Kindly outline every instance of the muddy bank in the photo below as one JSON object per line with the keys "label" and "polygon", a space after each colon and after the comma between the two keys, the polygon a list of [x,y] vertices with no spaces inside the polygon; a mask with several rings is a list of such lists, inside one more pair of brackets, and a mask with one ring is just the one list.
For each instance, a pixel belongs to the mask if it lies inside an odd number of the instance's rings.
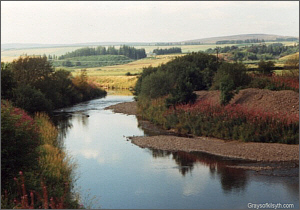
{"label": "muddy bank", "polygon": [[121,103],[107,107],[104,109],[107,110],[112,109],[113,111],[113,112],[117,113],[121,113],[129,115],[136,115],[137,113],[137,105],[136,101],[132,101],[134,102],[127,102]]}
{"label": "muddy bank", "polygon": [[227,141],[213,138],[201,137],[197,137],[191,138],[181,137],[166,135],[159,135],[161,136],[141,137],[130,137],[133,143],[141,147],[144,147],[171,151],[200,152],[204,152],[215,155],[237,159],[241,159],[253,161],[266,162],[277,162],[282,161],[299,162],[299,145],[289,145],[274,143],[258,143],[250,142],[248,143],[236,141]]}
{"label": "muddy bank", "polygon": [[[150,136],[144,137],[131,137],[133,143],[143,148],[149,148],[172,151],[199,152],[203,152],[224,157],[259,162],[281,162],[280,166],[289,165],[289,167],[298,167],[299,163],[299,145],[290,145],[275,143],[261,143],[251,142],[247,143],[239,141],[226,141],[214,138],[206,137],[192,137],[194,138],[180,137],[176,136],[169,133],[159,132],[149,132]],[[241,90],[231,103],[245,103],[249,106],[267,107],[270,110],[277,112],[281,111],[290,114],[298,113],[299,102],[295,100],[299,98],[297,93],[290,91],[274,91],[254,89]],[[105,108],[108,109],[113,109],[114,112],[127,114],[130,115],[136,115],[137,103],[135,102],[130,102],[122,103]],[[208,99],[217,101],[219,98],[219,93],[216,91],[197,91],[198,100]],[[155,130],[156,125],[149,126],[149,123],[142,122],[142,127],[151,128],[151,130]],[[275,168],[268,165],[262,167],[260,164],[260,168],[265,169]],[[284,99],[287,95],[289,99],[284,100],[274,99],[280,96]],[[251,169],[252,166],[246,165],[245,168]],[[273,98],[271,101],[270,97]]]}

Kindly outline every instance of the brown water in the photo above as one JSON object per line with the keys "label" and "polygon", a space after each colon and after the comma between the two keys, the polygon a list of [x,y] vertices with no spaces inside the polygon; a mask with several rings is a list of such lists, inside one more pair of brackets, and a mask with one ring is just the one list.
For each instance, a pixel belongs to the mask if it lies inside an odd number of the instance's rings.
{"label": "brown water", "polygon": [[89,199],[84,199],[85,205],[95,195],[100,201],[92,205],[93,208],[100,208],[127,209],[216,209],[224,208],[229,209],[248,209],[248,203],[259,204],[278,204],[294,204],[294,208],[299,208],[299,177],[266,176],[255,172],[225,166],[238,164],[233,160],[223,159],[218,157],[200,153],[172,152],[139,148],[127,140],[127,136],[138,136],[154,133],[138,127],[138,121],[135,116],[114,113],[103,108],[114,104],[133,100],[132,96],[109,95],[105,98],[98,99],[76,105],[72,107],[60,110],[60,115],[56,117],[61,128],[60,134],[65,143],[66,150],[71,154],[78,164],[77,175],[77,186],[83,198],[90,194]]}

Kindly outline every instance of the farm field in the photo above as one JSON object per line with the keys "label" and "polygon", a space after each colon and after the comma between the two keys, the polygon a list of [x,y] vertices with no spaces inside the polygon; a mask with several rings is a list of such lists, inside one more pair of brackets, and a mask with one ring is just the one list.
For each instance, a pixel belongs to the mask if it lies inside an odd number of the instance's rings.
{"label": "farm field", "polygon": [[[110,66],[90,68],[86,68],[89,79],[94,82],[101,85],[104,88],[125,89],[129,89],[133,88],[137,80],[137,76],[125,76],[128,72],[132,75],[136,74],[141,73],[143,68],[151,66],[156,67],[169,61],[175,58],[175,57],[185,55],[183,54],[174,54],[170,55],[159,55],[155,57],[151,58],[147,58],[135,61],[127,64]],[[82,69],[76,69],[64,68],[72,71],[73,76],[79,75]]]}
{"label": "farm field", "polygon": [[[52,55],[54,54],[58,56],[65,54],[65,53],[70,52],[83,47],[83,46],[74,46],[70,47],[61,47],[41,48],[23,49],[11,50],[7,50],[1,51],[1,61],[4,62],[10,62],[22,55],[26,54],[29,55],[41,55],[45,54],[48,55]],[[201,45],[182,45],[160,46],[151,46],[147,45],[143,46],[133,46],[138,49],[144,48],[146,52],[147,53],[151,52],[155,49],[159,48],[161,49],[165,49],[175,47],[181,47],[183,53],[202,51],[206,50],[210,48],[230,46],[234,45],[236,46],[240,46],[251,45],[253,44],[224,44],[220,45],[212,44],[205,44]],[[290,46],[295,44],[295,42],[266,42],[266,46],[267,45],[274,43],[281,43],[285,45]],[[117,50],[120,46],[114,46]],[[95,46],[91,46],[89,47],[93,47]],[[104,46],[107,47],[109,46]]]}
{"label": "farm field", "polygon": [[[148,66],[156,67],[173,59],[178,56],[182,56],[184,54],[174,54],[170,55],[159,55],[155,57],[151,57],[134,61],[126,64],[109,66],[99,67],[90,68],[86,68],[87,71],[89,76],[124,76],[128,71],[132,74],[140,73],[144,67],[150,67]],[[80,69],[64,68],[68,70],[73,70],[73,74],[75,75],[79,73],[81,69]]]}
{"label": "farm field", "polygon": [[[137,80],[137,76],[133,75],[141,73],[143,68],[150,66],[156,67],[173,59],[178,56],[181,56],[187,53],[191,52],[204,51],[210,48],[230,46],[234,45],[237,46],[244,46],[248,44],[225,44],[221,45],[211,44],[206,44],[204,45],[182,45],[160,46],[135,46],[136,49],[144,48],[147,53],[151,52],[155,49],[159,48],[164,49],[175,47],[181,47],[183,54],[158,55],[154,57],[149,57],[124,64],[98,67],[92,67],[81,65],[82,66],[66,67],[56,67],[57,70],[62,68],[71,71],[73,76],[79,75],[81,69],[85,68],[90,79],[96,83],[100,84],[104,87],[126,89],[132,88]],[[26,49],[10,50],[1,51],[1,62],[10,62],[17,58],[21,55],[27,54],[28,55],[44,55],[42,54],[50,55],[54,55],[59,56],[77,49],[82,48],[82,46],[78,47],[62,47]],[[290,56],[285,56],[276,61],[276,66],[283,66],[285,61]],[[245,64],[250,68],[254,68],[257,67],[257,62],[250,61],[248,64],[246,60]],[[285,45],[290,46],[295,44],[295,42],[280,42]],[[267,45],[278,42],[266,42]],[[128,72],[133,76],[125,76]],[[281,70],[276,70],[276,73],[281,73]],[[116,49],[120,46],[116,46],[115,45]]]}

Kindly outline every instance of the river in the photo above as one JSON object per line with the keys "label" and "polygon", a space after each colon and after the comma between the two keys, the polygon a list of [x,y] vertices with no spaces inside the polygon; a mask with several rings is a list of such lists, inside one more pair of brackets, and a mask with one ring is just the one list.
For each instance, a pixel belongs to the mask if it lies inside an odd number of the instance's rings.
{"label": "river", "polygon": [[[255,172],[226,166],[238,164],[236,161],[221,158],[201,153],[171,152],[158,150],[144,149],[133,144],[125,137],[132,136],[150,135],[140,127],[136,116],[114,113],[110,110],[104,110],[105,107],[119,103],[133,100],[132,96],[109,95],[104,98],[92,100],[59,110],[56,120],[60,129],[60,137],[64,143],[65,149],[77,164],[76,175],[76,188],[80,193],[85,205],[93,208],[116,209],[216,209],[224,208],[229,209],[246,209],[251,204],[293,204],[295,208],[299,209],[299,177],[279,176],[269,176]],[[97,199],[92,199],[94,195]]]}

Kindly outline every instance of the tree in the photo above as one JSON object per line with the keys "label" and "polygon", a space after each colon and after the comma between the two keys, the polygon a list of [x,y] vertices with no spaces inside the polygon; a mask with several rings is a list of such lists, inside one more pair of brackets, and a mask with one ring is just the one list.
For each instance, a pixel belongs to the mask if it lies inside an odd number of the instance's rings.
{"label": "tree", "polygon": [[222,78],[220,82],[220,88],[221,92],[220,97],[220,104],[224,106],[228,104],[233,97],[234,95],[234,91],[233,93],[234,87],[234,83],[232,78],[228,75],[227,75],[223,77]]}
{"label": "tree", "polygon": [[16,86],[17,85],[15,81],[13,73],[11,70],[11,65],[6,63],[1,62],[1,98],[4,99],[10,99],[12,96],[12,91]]}
{"label": "tree", "polygon": [[45,55],[44,57],[38,56],[33,57],[25,56],[13,61],[11,65],[12,65],[11,68],[14,75],[15,81],[16,81],[18,85],[30,85],[34,86],[38,81],[44,80],[50,77],[50,75],[54,72],[54,68],[52,67],[51,63],[47,61],[47,57]]}
{"label": "tree", "polygon": [[219,68],[216,74],[215,73],[213,84],[211,89],[217,89],[215,90],[221,89],[221,82],[224,81],[224,77],[226,78],[229,76],[233,83],[233,88],[235,89],[242,86],[246,86],[250,83],[251,79],[251,78],[246,72],[246,68],[244,64],[240,63],[232,63],[234,64],[228,63],[223,63]]}
{"label": "tree", "polygon": [[22,85],[13,90],[13,98],[12,100],[14,105],[23,109],[32,114],[36,112],[40,112],[44,111],[50,113],[52,109],[53,108],[52,103],[49,99],[46,99],[45,95],[40,91],[35,89],[28,85]]}
{"label": "tree", "polygon": [[261,59],[259,63],[258,64],[258,69],[262,74],[267,75],[271,75],[273,73],[273,69],[275,66],[274,62],[272,61],[265,62],[265,61]]}

